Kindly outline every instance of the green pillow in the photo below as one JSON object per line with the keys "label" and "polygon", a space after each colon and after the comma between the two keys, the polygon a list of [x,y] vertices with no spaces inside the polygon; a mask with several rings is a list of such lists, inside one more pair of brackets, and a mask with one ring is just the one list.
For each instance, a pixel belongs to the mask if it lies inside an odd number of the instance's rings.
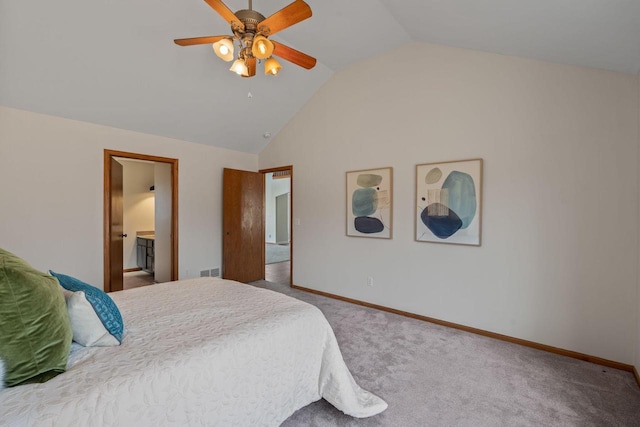
{"label": "green pillow", "polygon": [[72,338],[72,331],[64,297],[56,279],[34,269],[22,259],[0,248],[0,358],[4,361],[6,373],[4,381],[6,386],[13,386],[27,383],[44,382],[65,371]]}

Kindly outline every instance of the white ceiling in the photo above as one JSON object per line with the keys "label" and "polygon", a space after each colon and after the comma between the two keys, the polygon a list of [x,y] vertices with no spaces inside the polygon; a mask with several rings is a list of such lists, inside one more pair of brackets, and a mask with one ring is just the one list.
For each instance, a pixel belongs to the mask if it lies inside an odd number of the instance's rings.
{"label": "white ceiling", "polygon": [[[279,33],[273,38],[317,58],[319,63],[310,72],[282,60],[283,70],[276,78],[262,75],[261,65],[255,78],[243,79],[228,71],[229,65],[216,57],[209,46],[177,47],[172,39],[229,33],[228,25],[203,0],[62,0],[45,2],[0,0],[0,105],[238,150],[257,153],[270,141],[262,136],[268,131],[273,137],[335,72],[361,60],[415,40],[636,74],[640,73],[640,0],[307,0],[313,11],[313,17]],[[288,4],[291,0],[254,0],[253,7],[267,17]],[[247,0],[226,0],[233,11],[247,7]]]}

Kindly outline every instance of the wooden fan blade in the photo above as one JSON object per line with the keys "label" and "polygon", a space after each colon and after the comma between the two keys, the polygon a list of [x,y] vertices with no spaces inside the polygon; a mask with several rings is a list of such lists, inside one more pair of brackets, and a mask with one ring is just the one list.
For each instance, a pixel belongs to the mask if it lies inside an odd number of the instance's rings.
{"label": "wooden fan blade", "polygon": [[230,36],[207,36],[205,37],[197,37],[193,38],[175,39],[174,42],[178,45],[183,46],[187,46],[205,44],[212,44],[224,38],[228,38]]}
{"label": "wooden fan blade", "polygon": [[270,16],[258,24],[258,31],[266,36],[270,36],[297,23],[302,21],[312,16],[312,11],[308,4],[301,0],[297,0]]}
{"label": "wooden fan blade", "polygon": [[248,71],[248,75],[242,77],[250,77],[255,76],[256,72],[256,58],[254,57],[247,57],[245,61]]}
{"label": "wooden fan blade", "polygon": [[220,0],[205,0],[205,2],[233,27],[236,26],[243,30],[246,29],[244,25],[230,9]]}
{"label": "wooden fan blade", "polygon": [[272,40],[271,41],[274,45],[273,54],[281,58],[293,63],[306,69],[312,69],[316,64],[316,59],[292,48]]}

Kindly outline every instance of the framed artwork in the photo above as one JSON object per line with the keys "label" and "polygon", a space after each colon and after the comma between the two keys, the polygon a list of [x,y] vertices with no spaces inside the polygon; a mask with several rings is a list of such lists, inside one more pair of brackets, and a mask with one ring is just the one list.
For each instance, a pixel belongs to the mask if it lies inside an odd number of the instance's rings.
{"label": "framed artwork", "polygon": [[482,173],[483,164],[482,159],[465,160],[416,165],[416,217],[415,221],[416,241],[471,245],[480,246],[481,242]]}
{"label": "framed artwork", "polygon": [[346,172],[346,186],[347,200],[346,219],[347,223],[346,232],[347,236],[381,238],[391,239],[392,235],[392,167]]}

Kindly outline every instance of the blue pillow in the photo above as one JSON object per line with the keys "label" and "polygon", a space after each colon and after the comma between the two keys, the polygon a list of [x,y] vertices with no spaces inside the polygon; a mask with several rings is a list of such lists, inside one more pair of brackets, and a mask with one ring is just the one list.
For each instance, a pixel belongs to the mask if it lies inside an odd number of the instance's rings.
{"label": "blue pillow", "polygon": [[73,292],[77,292],[81,291],[85,293],[86,298],[92,306],[100,320],[108,332],[116,338],[121,344],[124,327],[122,317],[117,306],[111,298],[104,292],[97,288],[72,277],[54,272],[50,270],[50,274],[58,279],[61,286],[66,289]]}

